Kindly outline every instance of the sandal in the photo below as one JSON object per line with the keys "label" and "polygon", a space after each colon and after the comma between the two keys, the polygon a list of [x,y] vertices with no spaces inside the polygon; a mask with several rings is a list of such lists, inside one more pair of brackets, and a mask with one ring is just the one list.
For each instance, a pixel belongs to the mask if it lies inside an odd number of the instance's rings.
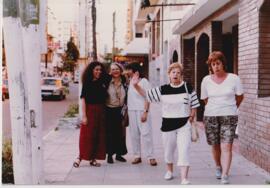
{"label": "sandal", "polygon": [[90,166],[100,167],[102,165],[95,160],[91,160],[93,161],[90,161]]}
{"label": "sandal", "polygon": [[78,168],[80,164],[81,160],[82,159],[78,158],[74,161],[73,166],[76,168]]}

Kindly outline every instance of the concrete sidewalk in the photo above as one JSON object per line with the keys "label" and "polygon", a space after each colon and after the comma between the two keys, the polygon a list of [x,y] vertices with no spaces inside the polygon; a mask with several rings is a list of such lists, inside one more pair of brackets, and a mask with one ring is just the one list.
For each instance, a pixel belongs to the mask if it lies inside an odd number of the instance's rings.
{"label": "concrete sidewalk", "polygon": [[[150,166],[148,160],[143,156],[143,162],[137,165],[132,165],[131,162],[133,160],[129,135],[127,130],[127,140],[128,154],[124,157],[128,160],[125,164],[117,161],[113,164],[109,164],[105,161],[101,161],[101,167],[90,167],[88,161],[82,161],[79,168],[74,168],[72,165],[78,154],[79,129],[61,128],[56,131],[51,131],[44,139],[45,184],[50,185],[60,184],[63,185],[114,185],[118,184],[123,185],[176,185],[180,184],[180,172],[179,167],[175,166],[174,171],[174,179],[169,181],[163,179],[166,167],[163,158],[163,151],[160,128],[161,118],[161,106],[157,104],[152,104],[151,109],[155,155],[159,165],[155,167]],[[189,176],[191,183],[197,185],[203,185],[210,184],[217,185],[221,182],[215,178],[215,168],[210,149],[206,142],[203,130],[201,128],[200,133],[200,141],[197,143],[192,143],[191,152],[191,166]],[[256,184],[263,185],[270,180],[270,174],[248,161],[236,152],[234,152],[230,176],[230,180],[231,184]]]}

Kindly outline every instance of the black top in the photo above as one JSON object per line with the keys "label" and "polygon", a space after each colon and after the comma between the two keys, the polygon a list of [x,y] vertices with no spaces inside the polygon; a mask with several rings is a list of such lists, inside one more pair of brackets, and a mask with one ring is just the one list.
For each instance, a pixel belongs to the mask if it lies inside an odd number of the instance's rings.
{"label": "black top", "polygon": [[87,104],[105,104],[106,98],[108,94],[107,95],[107,90],[106,86],[103,81],[99,80],[95,80],[97,81],[92,81],[89,83],[83,84],[83,85],[80,98],[85,98],[86,105]]}
{"label": "black top", "polygon": [[164,132],[172,131],[182,127],[186,124],[189,118],[190,117],[186,117],[182,118],[162,118],[162,124],[161,131]]}
{"label": "black top", "polygon": [[[184,84],[180,87],[173,87],[169,84],[168,84],[161,86],[161,95],[179,94],[186,93],[185,85]],[[187,83],[186,84],[189,95],[190,94],[193,92],[193,88],[191,84]]]}

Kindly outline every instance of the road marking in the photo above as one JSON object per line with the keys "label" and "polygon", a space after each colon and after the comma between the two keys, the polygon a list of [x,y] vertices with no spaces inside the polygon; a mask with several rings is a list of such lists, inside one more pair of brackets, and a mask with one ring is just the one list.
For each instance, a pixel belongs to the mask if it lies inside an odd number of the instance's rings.
{"label": "road marking", "polygon": [[43,140],[47,139],[47,138],[51,133],[55,131],[55,128],[52,129],[52,130],[48,132],[44,137],[43,135]]}

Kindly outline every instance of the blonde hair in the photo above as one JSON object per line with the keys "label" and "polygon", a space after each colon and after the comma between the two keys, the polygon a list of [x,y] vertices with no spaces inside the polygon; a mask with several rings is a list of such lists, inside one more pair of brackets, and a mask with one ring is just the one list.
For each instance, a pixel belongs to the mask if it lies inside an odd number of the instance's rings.
{"label": "blonde hair", "polygon": [[122,65],[118,63],[114,62],[112,64],[111,62],[110,69],[111,72],[111,68],[113,65],[118,67],[119,68],[121,73],[123,73],[124,70]]}
{"label": "blonde hair", "polygon": [[182,76],[183,70],[183,65],[179,63],[172,63],[168,68],[168,75],[172,70],[173,69],[177,68],[180,69],[180,70]]}

